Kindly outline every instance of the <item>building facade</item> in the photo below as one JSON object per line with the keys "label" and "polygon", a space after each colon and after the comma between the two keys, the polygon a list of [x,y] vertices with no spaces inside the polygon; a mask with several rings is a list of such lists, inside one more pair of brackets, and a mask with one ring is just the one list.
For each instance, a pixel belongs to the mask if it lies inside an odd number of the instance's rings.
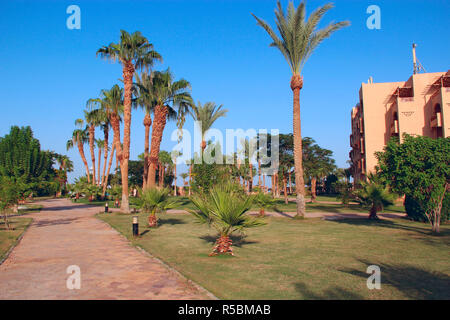
{"label": "building facade", "polygon": [[352,149],[349,154],[352,165],[354,181],[364,180],[369,172],[373,172],[377,163],[375,152],[382,151],[384,147],[393,136],[399,137],[401,142],[403,133],[426,136],[433,138],[450,137],[450,70],[445,72],[413,74],[406,82],[374,83],[370,79],[368,83],[362,83],[359,93],[359,103],[351,110],[351,121],[352,133],[350,137],[350,144]]}

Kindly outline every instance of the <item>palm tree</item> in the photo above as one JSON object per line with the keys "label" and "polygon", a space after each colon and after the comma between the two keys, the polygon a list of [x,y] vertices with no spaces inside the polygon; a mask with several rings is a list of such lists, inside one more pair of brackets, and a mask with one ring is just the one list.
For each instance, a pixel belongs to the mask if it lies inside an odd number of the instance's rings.
{"label": "palm tree", "polygon": [[85,110],[84,112],[86,124],[87,124],[89,140],[90,151],[91,155],[92,165],[93,170],[92,173],[92,184],[96,184],[96,170],[95,155],[94,151],[95,147],[95,128],[101,124],[101,117],[99,113],[95,110],[89,111]]}
{"label": "palm tree", "polygon": [[98,180],[98,185],[101,185],[102,181],[101,176],[101,157],[102,151],[105,145],[105,141],[100,139],[97,139],[95,140],[98,151],[98,175],[97,182]]}
{"label": "palm tree", "polygon": [[119,43],[112,43],[99,49],[97,53],[100,57],[120,62],[123,68],[124,96],[124,134],[122,158],[120,162],[122,178],[122,211],[129,212],[128,177],[128,164],[130,152],[130,139],[131,119],[132,97],[133,77],[136,69],[148,69],[153,66],[155,60],[162,61],[161,55],[157,52],[153,50],[153,46],[139,31],[130,34],[122,29]]}
{"label": "palm tree", "polygon": [[177,174],[176,170],[177,166],[177,158],[181,156],[182,154],[181,152],[177,150],[173,150],[171,153],[172,160],[173,164],[174,174],[174,196],[177,196]]}
{"label": "palm tree", "polygon": [[267,208],[271,208],[276,206],[276,199],[274,199],[271,195],[267,194],[264,193],[260,191],[256,196],[255,199],[255,203],[259,208],[259,213],[260,217],[265,215],[265,211]]}
{"label": "palm tree", "polygon": [[[88,164],[85,156],[84,149],[84,144],[87,143],[88,139],[87,134],[85,129],[84,129],[79,128],[74,130],[72,134],[72,138],[67,141],[66,146],[67,150],[73,148],[75,144],[78,148],[80,155],[85,166],[88,183],[90,183],[90,174]],[[75,121],[76,126],[80,127],[80,124],[82,127],[83,122],[80,118]]]}
{"label": "palm tree", "polygon": [[67,179],[67,173],[73,171],[73,163],[68,156],[60,154],[55,154],[55,159],[59,165],[59,170],[58,170],[62,175],[60,182],[60,190],[66,189]]}
{"label": "palm tree", "polygon": [[183,180],[183,186],[187,185],[186,184],[186,180],[189,176],[189,174],[187,173],[183,173],[179,176],[181,176]]}
{"label": "palm tree", "polygon": [[293,123],[294,145],[295,177],[295,181],[297,197],[297,217],[304,217],[305,211],[305,190],[303,174],[302,159],[300,108],[300,90],[303,85],[303,78],[301,74],[303,66],[314,50],[323,40],[331,36],[332,33],[344,27],[350,25],[348,21],[333,23],[322,29],[317,28],[318,25],[325,13],[334,6],[331,4],[327,4],[317,9],[306,20],[305,7],[305,3],[303,0],[296,9],[293,2],[289,2],[286,15],[281,5],[280,1],[277,1],[277,8],[275,11],[277,28],[281,36],[281,39],[266,22],[253,15],[257,21],[258,25],[262,27],[269,35],[273,41],[270,46],[278,48],[287,61],[293,74],[291,78],[290,86],[294,96],[293,103]]}
{"label": "palm tree", "polygon": [[154,72],[152,76],[153,85],[151,94],[154,102],[154,117],[151,141],[151,147],[149,161],[150,161],[147,184],[148,189],[155,186],[155,173],[164,129],[168,119],[177,119],[177,124],[179,129],[183,126],[185,119],[185,115],[193,104],[191,95],[188,91],[190,88],[190,83],[183,79],[174,82],[172,73],[168,70],[160,72]]}
{"label": "palm tree", "polygon": [[231,234],[237,231],[242,233],[245,229],[264,225],[264,223],[258,219],[252,218],[245,214],[252,207],[253,197],[242,196],[242,191],[234,185],[229,185],[212,187],[208,195],[196,195],[190,198],[197,209],[188,211],[200,222],[212,226],[219,232],[219,237],[210,255],[227,254],[233,255]]}
{"label": "palm tree", "polygon": [[145,116],[143,122],[145,129],[144,157],[144,159],[143,189],[146,189],[147,185],[148,174],[149,164],[149,147],[150,127],[152,123],[151,114],[155,108],[152,92],[153,83],[151,74],[143,72],[141,77],[138,75],[136,75],[137,103],[139,105],[145,110]]}
{"label": "palm tree", "polygon": [[196,105],[192,105],[191,114],[194,120],[201,123],[201,149],[203,154],[204,150],[206,147],[205,134],[212,126],[217,119],[221,117],[225,117],[228,111],[227,109],[222,109],[222,105],[217,106],[214,102],[206,102],[203,106],[199,101]]}
{"label": "palm tree", "polygon": [[114,155],[114,150],[116,153],[116,161],[118,166],[122,155],[122,147],[120,135],[120,128],[121,116],[123,113],[123,90],[118,85],[114,85],[110,90],[101,90],[100,97],[96,99],[90,99],[86,105],[92,110],[99,110],[98,112],[104,115],[104,121],[108,121],[113,130],[113,136],[112,149],[108,169],[103,186],[103,195],[105,195],[107,184],[108,186],[109,171],[112,163],[112,159]]}
{"label": "palm tree", "polygon": [[171,201],[169,196],[170,190],[163,188],[160,189],[156,188],[149,188],[142,191],[142,195],[139,199],[139,205],[142,211],[149,214],[148,223],[149,221],[149,227],[156,227],[158,223],[156,213],[162,213],[177,206],[177,201]]}
{"label": "palm tree", "polygon": [[356,201],[360,203],[363,206],[369,207],[369,219],[378,219],[377,212],[385,206],[393,204],[395,199],[395,195],[390,193],[388,187],[374,180],[369,178],[368,182],[361,182],[361,188],[355,191]]}

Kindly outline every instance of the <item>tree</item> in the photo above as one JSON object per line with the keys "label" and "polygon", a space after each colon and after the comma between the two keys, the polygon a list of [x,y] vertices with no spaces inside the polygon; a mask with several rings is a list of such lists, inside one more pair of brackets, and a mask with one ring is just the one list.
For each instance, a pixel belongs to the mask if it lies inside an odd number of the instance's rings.
{"label": "tree", "polygon": [[403,137],[403,142],[400,144],[397,139],[391,139],[382,152],[375,153],[379,161],[377,169],[379,173],[389,184],[394,192],[405,195],[412,198],[419,205],[421,210],[431,224],[433,232],[439,233],[442,207],[444,199],[450,188],[450,138],[442,138],[434,139],[427,137],[419,136],[415,137],[405,134]]}
{"label": "tree", "polygon": [[129,212],[128,183],[128,164],[130,153],[130,140],[131,118],[132,97],[133,77],[136,69],[148,69],[153,66],[155,60],[162,61],[161,55],[157,52],[153,50],[153,46],[139,31],[130,34],[122,29],[119,43],[112,43],[108,46],[104,46],[97,51],[97,56],[119,62],[123,68],[124,96],[124,134],[122,159],[120,159],[120,163],[122,175],[122,181],[123,189],[121,210],[125,212]]}
{"label": "tree", "polygon": [[194,120],[201,123],[201,147],[202,155],[206,145],[205,136],[207,132],[212,126],[217,119],[221,117],[225,117],[228,111],[227,109],[222,109],[222,105],[217,106],[215,102],[206,102],[203,106],[199,101],[196,106],[195,104],[192,105],[191,114]]}
{"label": "tree", "polygon": [[59,154],[55,154],[54,156],[58,164],[59,164],[58,175],[60,186],[60,190],[61,192],[66,189],[67,179],[67,173],[73,171],[73,163],[69,158],[68,156]]}
{"label": "tree", "polygon": [[[90,110],[96,110],[103,115],[105,125],[107,121],[113,130],[113,136],[112,149],[108,168],[103,185],[103,195],[105,195],[108,184],[110,168],[112,163],[112,159],[115,151],[116,155],[116,166],[120,166],[120,160],[122,157],[122,147],[120,135],[120,127],[121,117],[123,113],[123,90],[118,85],[114,85],[110,90],[101,90],[100,97],[95,99],[88,100],[87,105]],[[105,141],[107,141],[106,136],[105,137]]]}
{"label": "tree", "polygon": [[325,39],[331,36],[332,33],[348,25],[348,21],[333,23],[322,29],[318,29],[317,26],[326,12],[334,6],[331,4],[327,4],[317,9],[306,20],[305,3],[303,0],[296,9],[293,2],[289,2],[286,15],[281,5],[280,1],[278,1],[275,13],[276,17],[277,28],[280,34],[281,39],[266,22],[253,15],[257,22],[269,35],[273,41],[270,46],[278,48],[287,61],[293,74],[291,78],[290,86],[294,96],[293,103],[293,123],[294,145],[295,175],[297,198],[297,212],[296,216],[304,217],[306,209],[305,204],[305,193],[302,160],[302,156],[300,110],[300,91],[303,86],[303,78],[301,75],[302,68],[316,47]]}
{"label": "tree", "polygon": [[154,102],[154,117],[152,134],[151,139],[151,147],[149,161],[149,168],[147,186],[150,188],[155,186],[156,168],[161,143],[165,126],[168,119],[177,119],[177,125],[180,130],[184,124],[185,115],[193,104],[191,95],[188,91],[190,88],[190,83],[183,79],[174,82],[172,73],[168,70],[161,72],[153,72],[152,79],[153,85],[151,94]]}
{"label": "tree", "polygon": [[274,199],[271,195],[263,193],[264,192],[259,192],[256,196],[254,200],[255,200],[255,204],[259,207],[259,212],[260,216],[264,216],[265,214],[265,210],[269,208],[277,206],[276,205],[276,199]]}
{"label": "tree", "polygon": [[8,218],[8,209],[14,206],[18,203],[20,196],[19,190],[18,189],[16,183],[13,178],[5,176],[0,176],[0,209],[2,213],[6,229],[11,230]]}
{"label": "tree", "polygon": [[355,191],[356,201],[360,203],[362,206],[366,206],[370,208],[369,219],[378,219],[377,212],[383,209],[383,207],[389,205],[393,204],[395,196],[389,192],[389,188],[372,179],[367,182],[361,182],[361,188]]}
{"label": "tree", "polygon": [[311,182],[311,203],[316,201],[317,190],[316,192],[317,181],[322,179],[332,172],[336,169],[335,160],[331,158],[333,153],[333,151],[322,148],[315,143],[314,139],[309,137],[305,137],[302,141],[303,147],[303,156],[304,172]]}
{"label": "tree", "polygon": [[144,152],[144,160],[143,185],[143,189],[146,189],[147,185],[148,174],[149,164],[149,147],[150,127],[152,123],[151,114],[154,110],[155,105],[154,102],[152,92],[153,83],[151,74],[143,72],[140,78],[137,74],[136,77],[137,104],[141,106],[145,111],[145,115],[143,123],[145,129]]}
{"label": "tree", "polygon": [[48,185],[58,178],[57,171],[52,167],[55,161],[56,153],[48,151],[41,150],[40,144],[39,140],[33,137],[33,133],[30,127],[23,127],[11,126],[10,133],[0,138],[0,177],[4,177],[11,178],[14,183],[22,185],[21,192],[22,197],[32,192],[48,194]]}
{"label": "tree", "polygon": [[176,170],[177,166],[177,158],[181,156],[182,154],[181,152],[177,150],[173,150],[171,153],[171,156],[173,165],[174,173],[173,171],[174,177],[174,196],[177,196],[177,174]]}
{"label": "tree", "polygon": [[139,199],[139,205],[143,212],[149,213],[148,223],[149,221],[149,227],[156,227],[158,223],[156,214],[165,212],[170,209],[176,207],[178,201],[171,201],[169,195],[171,190],[163,188],[160,189],[156,188],[149,188],[142,191],[142,195]]}
{"label": "tree", "polygon": [[87,124],[87,129],[89,140],[89,146],[91,155],[92,167],[92,184],[95,185],[96,183],[96,174],[95,151],[95,128],[99,125],[100,125],[101,120],[97,111],[97,110],[90,111],[85,110],[84,112],[86,124]]}
{"label": "tree", "polygon": [[98,152],[98,171],[97,169],[98,174],[97,181],[98,181],[98,185],[102,185],[101,170],[101,160],[102,150],[104,149],[105,145],[105,141],[100,139],[97,139],[95,140]]}
{"label": "tree", "polygon": [[213,249],[210,255],[227,254],[233,255],[231,234],[237,231],[242,233],[246,229],[263,225],[265,224],[258,219],[252,218],[245,214],[252,207],[253,197],[242,196],[242,191],[234,185],[228,184],[229,185],[216,186],[211,189],[209,193],[194,195],[191,199],[197,210],[188,210],[200,223],[208,224],[218,230],[219,236]]}

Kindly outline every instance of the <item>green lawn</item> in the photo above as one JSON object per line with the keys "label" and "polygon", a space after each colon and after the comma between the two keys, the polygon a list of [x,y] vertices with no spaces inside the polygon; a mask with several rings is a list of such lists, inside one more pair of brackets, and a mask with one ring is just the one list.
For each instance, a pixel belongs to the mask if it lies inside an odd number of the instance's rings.
{"label": "green lawn", "polygon": [[21,234],[26,230],[30,224],[32,220],[31,218],[9,218],[10,226],[15,230],[7,230],[4,224],[3,215],[0,222],[0,260],[2,260],[10,248],[12,246],[16,243]]}
{"label": "green lawn", "polygon": [[[363,219],[352,219],[336,221],[326,221],[318,219],[297,220],[271,217],[266,218],[268,225],[248,231],[246,238],[234,238],[236,257],[208,257],[216,236],[214,231],[203,225],[196,224],[191,216],[186,214],[166,214],[161,216],[160,227],[150,230],[146,227],[146,215],[140,215],[140,239],[131,239],[131,215],[117,214],[98,214],[99,218],[107,222],[131,240],[133,244],[141,247],[209,290],[220,298],[229,299],[450,299],[450,259],[448,254],[450,242],[450,225],[444,225],[440,236],[430,235],[430,225],[399,219],[393,220],[371,221]],[[367,277],[366,270],[372,263],[381,267],[382,290],[368,290],[366,284]]]}

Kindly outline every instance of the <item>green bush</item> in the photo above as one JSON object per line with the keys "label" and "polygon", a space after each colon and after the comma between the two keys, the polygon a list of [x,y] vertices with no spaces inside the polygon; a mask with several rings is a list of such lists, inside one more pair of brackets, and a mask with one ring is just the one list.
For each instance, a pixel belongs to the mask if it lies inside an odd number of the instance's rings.
{"label": "green bush", "polygon": [[[424,213],[424,211],[421,207],[419,201],[410,196],[406,196],[404,202],[405,210],[409,218],[415,221],[427,222],[428,220]],[[441,212],[441,222],[447,222],[450,218],[450,194],[447,193],[443,201]]]}

